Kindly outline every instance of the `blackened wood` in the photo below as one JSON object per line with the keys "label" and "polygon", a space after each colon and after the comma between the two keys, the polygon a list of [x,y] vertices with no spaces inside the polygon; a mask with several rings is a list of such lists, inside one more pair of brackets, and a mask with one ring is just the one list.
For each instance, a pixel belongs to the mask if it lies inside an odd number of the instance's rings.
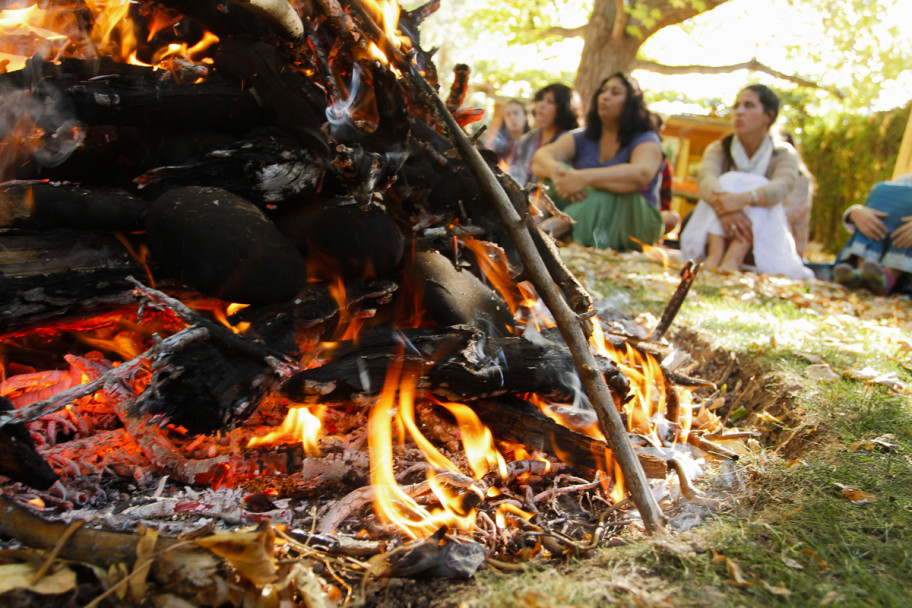
{"label": "blackened wood", "polygon": [[[379,394],[389,365],[394,361],[404,358],[407,365],[413,365],[424,370],[418,387],[444,400],[460,401],[530,392],[534,392],[557,401],[570,401],[575,397],[572,358],[564,345],[540,335],[535,342],[521,337],[490,338],[477,329],[468,327],[447,328],[369,333],[358,340],[339,343],[328,355],[333,359],[319,367],[299,372],[281,384],[279,391],[291,400],[301,403],[344,403],[352,401],[363,402]],[[607,375],[624,379],[613,363],[605,359],[599,359],[600,369]]]}
{"label": "blackened wood", "polygon": [[700,268],[700,264],[696,263],[692,260],[688,260],[685,264],[680,273],[681,279],[664,312],[652,335],[651,339],[658,340],[664,336],[679,311]]}
{"label": "blackened wood", "polygon": [[[21,423],[11,423],[0,427],[0,474],[37,489],[43,490],[48,488],[60,478],[37,452],[25,424]],[[12,403],[6,397],[0,397],[0,412],[9,412],[15,409]]]}
{"label": "blackened wood", "polygon": [[161,192],[181,186],[218,187],[229,191],[256,204],[263,209],[270,209],[307,201],[316,195],[321,188],[325,172],[323,163],[296,140],[273,128],[255,130],[227,145],[212,148],[186,163],[156,167],[134,179],[143,192]]}
{"label": "blackened wood", "polygon": [[[405,272],[416,293],[422,296],[422,304],[431,318],[441,326],[462,325],[474,325],[482,327],[493,337],[511,334],[515,321],[508,307],[497,292],[485,284],[470,271],[457,269],[449,258],[435,251],[419,251],[407,262]],[[413,294],[403,293],[402,297],[414,297]]]}
{"label": "blackened wood", "polygon": [[81,188],[71,184],[61,184],[37,181],[33,182],[8,182],[0,185],[0,228],[16,227],[38,229],[65,228],[73,230],[106,231],[132,231],[140,229],[147,206],[146,202],[123,191]]}
{"label": "blackened wood", "polygon": [[51,324],[92,314],[102,314],[125,307],[136,302],[126,277],[132,274],[142,275],[143,271],[114,236],[91,232],[62,230],[42,231],[5,230],[0,232],[3,246],[0,250],[0,335],[25,331],[44,324]]}
{"label": "blackened wood", "polygon": [[244,91],[235,83],[220,79],[208,79],[199,83],[182,85],[156,80],[150,68],[148,78],[133,78],[125,76],[110,76],[101,79],[62,86],[62,95],[72,106],[76,117],[87,125],[124,125],[165,129],[216,130],[240,135],[261,124],[262,113],[256,99],[249,91]]}
{"label": "blackened wood", "polygon": [[[519,443],[556,456],[567,464],[595,470],[604,469],[606,465],[605,453],[608,448],[607,443],[561,425],[549,418],[531,404],[517,399],[509,400],[480,400],[467,403],[478,415],[482,422],[490,429],[495,437]],[[663,479],[667,473],[667,465],[663,459],[643,452],[637,452],[638,459],[648,478]]]}
{"label": "blackened wood", "polygon": [[257,207],[245,199],[219,188],[181,187],[167,192],[151,203],[146,219],[146,229],[149,246],[164,273],[202,292],[231,302],[252,303],[265,303],[292,299],[305,284],[307,277],[305,260],[293,245]]}
{"label": "blackened wood", "polygon": [[388,279],[403,259],[405,241],[401,231],[391,216],[378,205],[371,204],[359,205],[350,197],[323,204],[303,205],[274,219],[278,228],[303,252],[308,256],[310,276],[332,282],[341,278],[348,280]]}

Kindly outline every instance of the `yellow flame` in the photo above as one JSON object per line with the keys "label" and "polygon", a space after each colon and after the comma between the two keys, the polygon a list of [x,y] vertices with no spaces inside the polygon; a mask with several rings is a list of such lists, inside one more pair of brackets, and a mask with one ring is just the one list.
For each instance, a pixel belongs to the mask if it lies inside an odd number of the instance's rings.
{"label": "yellow flame", "polygon": [[269,433],[262,437],[255,437],[248,442],[247,447],[252,448],[261,446],[300,440],[305,454],[309,457],[318,457],[322,454],[318,443],[323,431],[322,420],[326,407],[322,405],[313,406],[313,411],[308,407],[294,407],[290,408],[281,426],[276,430]]}
{"label": "yellow flame", "polygon": [[246,307],[248,305],[232,303],[225,308],[218,306],[213,309],[213,314],[216,320],[236,334],[240,334],[246,332],[250,327],[250,322],[242,321],[233,326],[228,319],[229,316]]}
{"label": "yellow flame", "polygon": [[439,526],[437,520],[426,510],[418,504],[399,487],[395,479],[393,468],[392,420],[396,415],[396,396],[401,370],[401,362],[396,362],[391,365],[378,400],[371,409],[368,419],[368,430],[371,484],[374,491],[373,503],[376,512],[383,521],[393,524],[412,538],[421,538],[433,534]]}
{"label": "yellow flame", "polygon": [[526,521],[532,518],[534,514],[523,510],[516,506],[510,503],[503,503],[499,505],[495,514],[495,522],[500,529],[505,529],[512,523],[508,521],[507,515],[514,516]]}
{"label": "yellow flame", "polygon": [[508,475],[505,461],[503,457],[494,445],[493,436],[490,430],[480,420],[475,412],[465,404],[446,402],[439,403],[451,412],[456,419],[460,430],[461,438],[466,455],[476,479],[479,479],[492,470],[497,469],[502,479],[506,479]]}

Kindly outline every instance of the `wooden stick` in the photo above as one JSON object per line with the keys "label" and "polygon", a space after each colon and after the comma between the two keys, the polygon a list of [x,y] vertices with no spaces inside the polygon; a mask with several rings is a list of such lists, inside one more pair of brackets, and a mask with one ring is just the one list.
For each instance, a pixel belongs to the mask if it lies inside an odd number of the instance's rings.
{"label": "wooden stick", "polygon": [[696,263],[692,260],[688,260],[680,272],[681,280],[676,290],[672,296],[664,312],[651,337],[652,340],[658,340],[664,336],[680,309],[695,278],[700,267],[700,263]]}

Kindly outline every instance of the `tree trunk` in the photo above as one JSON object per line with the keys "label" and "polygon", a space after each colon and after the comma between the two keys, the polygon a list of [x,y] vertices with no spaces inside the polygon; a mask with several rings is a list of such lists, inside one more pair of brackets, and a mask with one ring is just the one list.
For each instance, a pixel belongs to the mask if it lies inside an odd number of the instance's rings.
{"label": "tree trunk", "polygon": [[604,77],[617,71],[629,71],[638,50],[645,40],[626,33],[623,22],[617,23],[618,18],[625,20],[625,15],[616,11],[616,0],[595,0],[592,16],[586,29],[584,45],[574,85],[581,97],[584,112],[588,112],[594,92]]}
{"label": "tree trunk", "polygon": [[730,0],[702,0],[703,11],[693,7],[693,2],[675,2],[667,0],[644,0],[639,3],[645,5],[644,12],[651,17],[648,22],[642,21],[632,12],[624,11],[624,0],[595,0],[592,15],[585,31],[585,41],[574,87],[580,93],[584,112],[588,112],[594,91],[605,77],[617,71],[632,72],[637,53],[648,38],[663,28],[680,23],[697,15],[713,9]]}

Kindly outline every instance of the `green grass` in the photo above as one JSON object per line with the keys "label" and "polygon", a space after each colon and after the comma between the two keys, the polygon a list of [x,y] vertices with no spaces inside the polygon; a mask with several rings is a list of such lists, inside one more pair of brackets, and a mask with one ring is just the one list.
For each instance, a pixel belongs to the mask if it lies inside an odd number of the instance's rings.
{"label": "green grass", "polygon": [[[711,512],[700,526],[662,540],[637,535],[629,546],[603,550],[574,562],[538,562],[522,574],[481,573],[476,583],[456,596],[463,606],[826,606],[912,606],[912,421],[910,336],[912,303],[847,293],[819,283],[801,284],[752,277],[710,275],[698,278],[674,325],[717,349],[735,354],[739,362],[759,372],[763,390],[738,427],[762,432],[762,442],[736,463],[744,491],[729,490],[721,508]],[[660,315],[675,285],[675,272],[636,258],[570,251],[568,265],[586,268],[579,276],[604,298],[621,290],[633,313]],[[860,372],[866,368],[892,375],[903,385],[893,388],[876,383]],[[842,492],[853,489],[870,493],[876,500],[862,506],[853,504]],[[697,485],[718,496],[721,476],[706,475]],[[826,364],[835,375],[822,379],[811,372],[811,366]],[[741,569],[737,582],[733,568]]]}

